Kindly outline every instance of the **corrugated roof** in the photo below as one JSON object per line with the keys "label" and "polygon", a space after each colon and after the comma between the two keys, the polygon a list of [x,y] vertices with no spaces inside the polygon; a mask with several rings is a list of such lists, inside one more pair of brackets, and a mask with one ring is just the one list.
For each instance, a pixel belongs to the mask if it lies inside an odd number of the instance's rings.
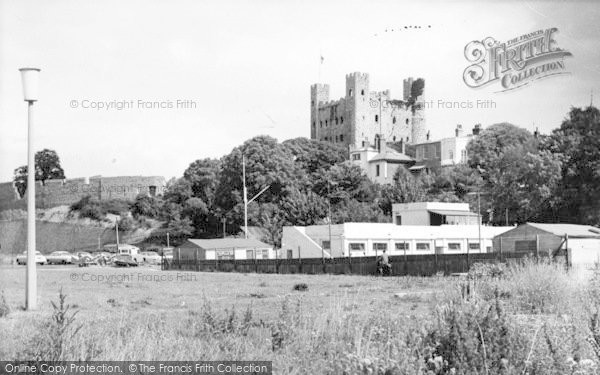
{"label": "corrugated roof", "polygon": [[555,224],[539,223],[535,223],[527,222],[526,224],[546,232],[548,232],[558,236],[563,236],[566,234],[574,238],[600,238],[600,229],[592,226],[573,224],[565,224],[559,223]]}
{"label": "corrugated roof", "polygon": [[272,248],[273,246],[257,240],[256,239],[234,238],[222,238],[218,239],[188,239],[188,241],[204,249],[247,248]]}

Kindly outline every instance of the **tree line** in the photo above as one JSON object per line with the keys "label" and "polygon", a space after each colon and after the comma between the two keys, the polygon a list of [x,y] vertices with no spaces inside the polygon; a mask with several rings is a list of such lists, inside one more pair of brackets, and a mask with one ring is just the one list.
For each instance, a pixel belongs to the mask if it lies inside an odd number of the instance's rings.
{"label": "tree line", "polygon": [[[468,162],[415,175],[403,168],[399,168],[391,184],[381,185],[370,181],[362,169],[348,160],[348,151],[339,145],[303,138],[290,139],[280,143],[274,138],[262,135],[248,140],[220,159],[205,158],[192,162],[180,178],[170,179],[162,197],[139,196],[130,205],[130,211],[134,218],[154,218],[165,222],[164,228],[156,232],[157,239],[168,231],[175,243],[189,237],[202,238],[223,236],[223,222],[227,235],[238,234],[244,223],[242,157],[246,166],[246,182],[249,199],[266,188],[264,192],[248,206],[248,225],[262,228],[265,234],[264,240],[280,246],[282,226],[353,222],[391,222],[392,204],[423,201],[466,202],[476,211],[476,196],[468,193],[480,192],[483,222],[493,225],[517,224],[529,221],[542,222],[557,222],[600,225],[600,119],[597,107],[572,108],[560,126],[547,135],[535,135],[524,129],[508,123],[493,124],[480,132],[467,146]],[[59,165],[44,170],[62,170]],[[16,177],[23,178],[22,169]]]}

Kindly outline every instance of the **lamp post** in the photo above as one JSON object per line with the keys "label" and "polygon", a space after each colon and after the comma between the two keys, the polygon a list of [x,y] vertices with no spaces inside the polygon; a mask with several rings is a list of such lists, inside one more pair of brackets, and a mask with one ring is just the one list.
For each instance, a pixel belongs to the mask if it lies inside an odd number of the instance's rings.
{"label": "lamp post", "polygon": [[38,82],[40,69],[36,68],[20,68],[22,82],[24,99],[28,104],[28,165],[27,188],[27,258],[26,281],[26,310],[35,310],[37,307],[37,280],[35,256],[36,252],[35,208],[35,164],[33,140],[33,124],[34,126],[33,106],[38,98]]}

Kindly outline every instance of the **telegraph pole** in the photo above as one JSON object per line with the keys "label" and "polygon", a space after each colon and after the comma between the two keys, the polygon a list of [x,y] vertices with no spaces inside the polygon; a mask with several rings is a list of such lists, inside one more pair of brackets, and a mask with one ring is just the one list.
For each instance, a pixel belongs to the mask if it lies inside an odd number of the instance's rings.
{"label": "telegraph pole", "polygon": [[244,225],[245,237],[247,240],[248,236],[248,227],[247,208],[248,204],[247,195],[246,179],[245,164],[245,157],[246,156],[242,155],[242,159],[243,185],[243,189],[244,211]]}

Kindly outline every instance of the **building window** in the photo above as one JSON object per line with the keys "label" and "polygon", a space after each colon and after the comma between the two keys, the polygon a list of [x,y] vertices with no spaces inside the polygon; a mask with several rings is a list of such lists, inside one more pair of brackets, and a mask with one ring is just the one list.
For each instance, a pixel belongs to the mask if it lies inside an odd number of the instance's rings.
{"label": "building window", "polygon": [[397,215],[396,218],[396,225],[402,225],[402,219],[401,215]]}
{"label": "building window", "polygon": [[340,136],[340,142],[343,142],[344,141],[344,137],[342,133]]}
{"label": "building window", "polygon": [[373,243],[373,250],[376,251],[382,251],[386,250],[387,252],[387,243]]}
{"label": "building window", "polygon": [[325,141],[328,141],[328,137],[326,135],[324,138]]}
{"label": "building window", "polygon": [[378,115],[375,115],[375,122],[378,122],[379,120]]}
{"label": "building window", "polygon": [[364,96],[364,89],[361,90],[361,95]]}
{"label": "building window", "polygon": [[330,250],[331,248],[331,244],[329,240],[323,240],[322,243],[322,248],[325,250]]}
{"label": "building window", "polygon": [[430,250],[430,244],[426,242],[418,242],[416,245],[416,250],[421,250],[426,251]]}
{"label": "building window", "polygon": [[406,140],[406,142],[409,142],[409,138],[407,135]]}
{"label": "building window", "polygon": [[342,115],[340,118],[341,125],[342,123],[343,125],[344,120]]}
{"label": "building window", "polygon": [[393,136],[393,140],[395,143],[396,139],[396,136]]}
{"label": "building window", "polygon": [[449,153],[449,159],[453,159],[452,160],[454,159],[454,154],[452,150],[450,150]]}
{"label": "building window", "polygon": [[336,126],[338,123],[338,119],[336,116],[335,121]]}
{"label": "building window", "polygon": [[399,243],[395,243],[395,249],[398,251],[409,251],[410,249],[409,243],[407,242],[403,242]]}
{"label": "building window", "polygon": [[361,159],[361,155],[357,153],[355,154],[353,154],[352,157],[353,160],[359,160]]}
{"label": "building window", "polygon": [[353,95],[353,90],[351,89],[349,89],[349,96],[352,97]]}
{"label": "building window", "polygon": [[362,141],[362,147],[366,146],[365,145],[365,141]]}
{"label": "building window", "polygon": [[377,177],[380,176],[380,166],[378,165],[376,165],[376,175]]}
{"label": "building window", "polygon": [[394,115],[393,119],[392,123],[393,121],[393,124],[396,124],[396,118]]}
{"label": "building window", "polygon": [[409,122],[409,120],[410,119],[406,118],[405,122],[408,126]]}
{"label": "building window", "polygon": [[449,250],[453,250],[460,251],[461,249],[461,244],[459,243],[448,243],[448,248]]}
{"label": "building window", "polygon": [[313,106],[314,106],[315,103],[313,99],[311,102],[312,107]]}
{"label": "building window", "polygon": [[233,260],[234,258],[233,250],[217,250],[216,253],[216,258],[219,260]]}
{"label": "building window", "polygon": [[365,250],[365,244],[363,243],[349,243],[349,250],[352,252],[356,252],[360,251],[364,252]]}
{"label": "building window", "polygon": [[293,257],[293,250],[289,249],[287,251],[287,259],[292,259]]}
{"label": "building window", "polygon": [[149,195],[152,197],[156,196],[157,187],[155,186],[149,186]]}
{"label": "building window", "polygon": [[328,124],[328,120],[325,120],[325,125],[327,128]]}
{"label": "building window", "polygon": [[469,250],[478,250],[480,249],[479,244],[480,243],[469,243]]}
{"label": "building window", "polygon": [[466,163],[467,159],[467,150],[461,150],[461,163]]}
{"label": "building window", "polygon": [[324,127],[323,126],[323,121],[320,121],[320,128]]}

